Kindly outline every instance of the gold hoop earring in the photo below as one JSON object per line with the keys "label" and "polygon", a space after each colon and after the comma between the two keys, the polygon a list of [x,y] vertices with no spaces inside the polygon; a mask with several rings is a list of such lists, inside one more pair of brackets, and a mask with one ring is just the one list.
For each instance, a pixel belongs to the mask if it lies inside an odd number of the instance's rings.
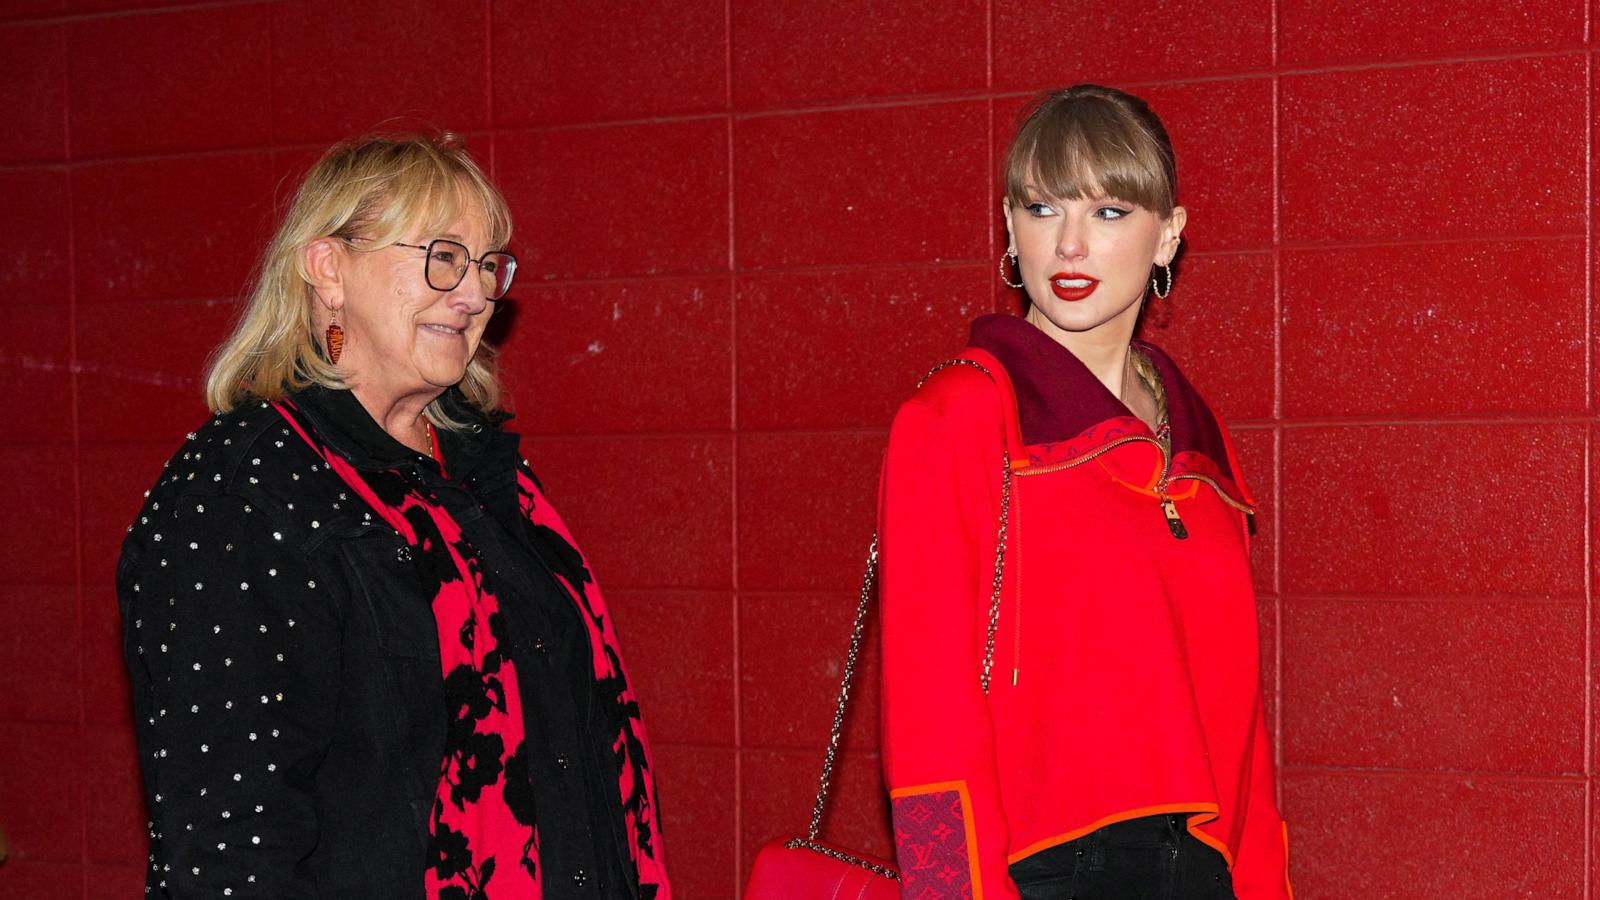
{"label": "gold hoop earring", "polygon": [[1161,268],[1165,274],[1166,287],[1164,291],[1159,287],[1157,277],[1152,274],[1151,283],[1151,290],[1157,298],[1166,299],[1169,295],[1172,289],[1173,283],[1173,275],[1170,267],[1170,263],[1161,265]]}
{"label": "gold hoop earring", "polygon": [[1009,249],[1000,256],[999,265],[999,276],[1003,284],[1014,289],[1019,289],[1024,287],[1024,283],[1020,281],[1016,283],[1012,283],[1009,279],[1006,267],[1006,261],[1008,257],[1017,265],[1019,280],[1020,278],[1020,264],[1016,262],[1017,259],[1015,251]]}

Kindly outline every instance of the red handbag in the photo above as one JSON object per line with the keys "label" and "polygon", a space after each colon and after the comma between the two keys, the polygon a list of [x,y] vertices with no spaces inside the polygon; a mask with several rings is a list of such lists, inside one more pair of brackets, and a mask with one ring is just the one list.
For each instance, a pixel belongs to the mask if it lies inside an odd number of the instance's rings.
{"label": "red handbag", "polygon": [[818,842],[800,838],[774,840],[763,847],[757,858],[743,896],[747,900],[817,900],[822,897],[859,900],[900,900],[899,874],[887,864]]}
{"label": "red handbag", "polygon": [[[878,537],[874,535],[868,556],[856,617],[818,790],[807,834],[803,837],[779,838],[767,843],[758,854],[742,900],[900,900],[900,875],[891,864],[825,843],[818,839],[871,597],[875,584],[878,561]],[[1012,469],[1009,457],[1003,458],[1002,485],[997,546],[986,643],[980,685],[986,695],[989,691],[1001,592],[1011,492]],[[988,370],[973,360],[955,359],[941,364],[926,376],[952,365],[968,365],[994,378]]]}

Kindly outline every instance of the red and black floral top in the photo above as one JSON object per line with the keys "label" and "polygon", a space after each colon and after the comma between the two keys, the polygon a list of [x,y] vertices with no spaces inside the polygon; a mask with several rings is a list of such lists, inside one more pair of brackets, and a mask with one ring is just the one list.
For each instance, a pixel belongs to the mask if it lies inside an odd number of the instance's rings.
{"label": "red and black floral top", "polygon": [[[534,794],[522,721],[524,711],[514,661],[499,648],[505,636],[497,598],[476,572],[478,557],[447,509],[422,490],[407,491],[396,504],[379,496],[354,467],[334,455],[324,454],[330,468],[424,557],[434,557],[443,570],[431,606],[436,622],[449,719],[438,786],[429,819],[430,865],[426,872],[427,897],[443,900],[537,897],[541,892]],[[442,474],[446,465],[436,435],[433,450]],[[314,448],[318,445],[303,431],[302,435]]]}
{"label": "red and black floral top", "polygon": [[449,393],[444,398],[467,429],[440,435],[447,468],[392,441],[348,392],[312,388],[277,404],[253,403],[216,417],[188,439],[154,486],[124,545],[117,580],[151,833],[148,893],[155,896],[320,897],[486,900],[548,896],[670,900],[648,741],[622,660],[615,627],[584,556],[517,451],[517,439]]}

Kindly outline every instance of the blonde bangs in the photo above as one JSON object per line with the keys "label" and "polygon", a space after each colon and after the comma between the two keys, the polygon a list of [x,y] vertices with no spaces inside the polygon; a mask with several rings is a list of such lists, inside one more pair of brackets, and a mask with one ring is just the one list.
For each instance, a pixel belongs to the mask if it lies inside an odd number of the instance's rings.
{"label": "blonde bangs", "polygon": [[443,234],[461,215],[475,213],[483,217],[487,235],[487,245],[473,252],[503,249],[512,235],[508,206],[499,191],[477,172],[465,173],[450,164],[447,158],[424,157],[407,161],[349,216],[341,227],[328,233],[357,243],[383,247],[398,241]]}
{"label": "blonde bangs", "polygon": [[[314,296],[304,264],[303,251],[313,240],[336,236],[364,249],[441,233],[465,213],[482,215],[489,243],[475,252],[507,247],[513,228],[507,203],[453,134],[438,135],[374,135],[335,145],[307,173],[263,258],[249,298],[233,332],[214,353],[207,375],[206,400],[212,410],[223,413],[248,398],[273,401],[313,384],[341,390],[345,386],[336,368],[323,357],[314,332]],[[482,341],[458,387],[470,403],[487,413],[499,408],[501,393],[495,366],[496,350]],[[442,428],[460,427],[435,402],[428,407],[429,418]]]}
{"label": "blonde bangs", "polygon": [[1176,172],[1170,142],[1159,120],[1141,100],[1119,91],[1082,84],[1046,96],[1024,120],[1006,156],[1004,178],[1006,197],[1014,205],[1029,202],[1031,191],[1056,199],[1113,198],[1149,209],[1165,219],[1177,203]]}

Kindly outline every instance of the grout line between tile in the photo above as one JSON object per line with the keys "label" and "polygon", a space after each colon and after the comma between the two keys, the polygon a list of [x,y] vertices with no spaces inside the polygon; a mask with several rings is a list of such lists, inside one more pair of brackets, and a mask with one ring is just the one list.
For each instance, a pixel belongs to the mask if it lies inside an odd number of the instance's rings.
{"label": "grout line between tile", "polygon": [[1282,425],[1285,429],[1341,427],[1438,426],[1547,425],[1587,425],[1591,418],[1581,411],[1564,414],[1541,414],[1524,411],[1510,411],[1503,413],[1481,413],[1456,416],[1433,414],[1410,416],[1403,414],[1391,416],[1346,416],[1283,418]]}
{"label": "grout line between tile", "polygon": [[[608,580],[606,592],[609,597],[627,599],[634,598],[633,602],[642,597],[650,599],[688,601],[692,601],[710,598],[714,595],[728,595],[734,592],[731,586],[715,588],[672,586],[645,589],[625,587],[625,584],[613,585]],[[0,585],[1,590],[5,585]]]}
{"label": "grout line between tile", "polygon": [[103,167],[139,165],[153,163],[179,162],[232,157],[269,156],[284,149],[267,144],[235,145],[186,151],[154,152],[99,157],[95,156],[80,156],[69,159],[8,162],[0,165],[0,172],[43,169],[52,170],[83,170]]}
{"label": "grout line between tile", "polygon": [[[277,123],[276,92],[276,51],[278,39],[278,29],[282,7],[274,4],[267,12],[267,56],[268,66],[267,89],[267,129],[269,142],[271,146],[270,160],[275,176],[277,173],[277,153],[278,136],[276,132]],[[281,187],[274,181],[274,193]]]}
{"label": "grout line between tile", "polygon": [[[1312,417],[1276,420],[1242,418],[1229,423],[1230,430],[1236,432],[1325,428],[1520,426],[1587,426],[1592,420],[1582,412],[1559,415],[1542,415],[1516,411],[1502,414],[1480,414],[1452,418],[1435,414],[1356,417]],[[518,432],[526,443],[546,443],[583,440],[655,440],[668,439],[705,440],[728,439],[730,431],[708,428],[670,430],[594,430],[578,432]],[[806,424],[786,427],[770,426],[737,429],[743,437],[810,437],[857,438],[886,436],[891,411],[886,412],[880,424]],[[102,441],[91,443],[122,444],[133,441]]]}
{"label": "grout line between tile", "polygon": [[1583,694],[1584,708],[1583,762],[1587,784],[1584,800],[1584,828],[1585,832],[1584,871],[1585,898],[1591,897],[1595,887],[1593,883],[1595,853],[1594,838],[1595,713],[1595,627],[1594,592],[1593,501],[1594,431],[1592,426],[1584,440],[1583,522],[1582,527],[1584,550],[1584,643],[1585,653]]}
{"label": "grout line between tile", "polygon": [[1280,45],[1280,9],[1281,3],[1277,0],[1273,0],[1269,7],[1270,67],[1275,72],[1279,69],[1281,60]]}
{"label": "grout line between tile", "polygon": [[[1595,838],[1594,790],[1595,782],[1595,626],[1593,502],[1595,453],[1594,428],[1592,424],[1585,436],[1584,449],[1583,524],[1585,613],[1584,718],[1584,766],[1588,782],[1584,798],[1584,898],[1588,900],[1594,896]],[[1584,359],[1584,387],[1586,407],[1592,415],[1595,408],[1593,384],[1595,345],[1593,325],[1595,316],[1594,275],[1595,254],[1594,241],[1594,56],[1590,54],[1585,67],[1585,240],[1584,292],[1585,296]],[[1585,37],[1591,29],[1591,3],[1585,2]]]}
{"label": "grout line between tile", "polygon": [[985,29],[985,91],[992,96],[994,89],[995,44],[994,40],[995,26],[995,17],[994,0],[986,0]]}
{"label": "grout line between tile", "polygon": [[[523,442],[542,443],[579,440],[680,439],[703,440],[724,440],[730,438],[730,432],[726,430],[703,429],[699,430],[653,431],[588,431],[565,434],[522,433]],[[781,428],[751,428],[739,429],[735,432],[745,436],[766,437],[831,437],[850,438],[887,436],[888,424],[869,426],[809,427]]]}
{"label": "grout line between tile", "polygon": [[[1285,385],[1282,340],[1283,303],[1282,295],[1281,80],[1277,72],[1279,60],[1278,1],[1271,4],[1271,58],[1273,70],[1270,87],[1271,151],[1270,167],[1272,216],[1273,342],[1272,430],[1273,434],[1273,557],[1271,561],[1274,619],[1273,623],[1274,655],[1273,692],[1276,717],[1272,723],[1274,766],[1281,771],[1284,761],[1284,673],[1285,607],[1282,594],[1282,579],[1284,490],[1283,447],[1285,433],[1282,427]],[[1279,812],[1284,809],[1284,783],[1280,778],[1274,781]]]}
{"label": "grout line between tile", "polygon": [[[495,82],[493,10],[493,0],[480,0],[483,13],[483,29],[484,62],[485,80],[483,101],[485,114],[484,119],[492,128],[495,122],[494,86]],[[491,139],[491,168],[493,164],[492,155],[492,148],[495,142]]]}
{"label": "grout line between tile", "polygon": [[[1283,450],[1284,432],[1281,427],[1273,429],[1273,466],[1275,474],[1273,485],[1273,558],[1271,562],[1271,576],[1274,595],[1274,679],[1272,687],[1277,715],[1273,725],[1273,745],[1275,765],[1281,768],[1283,763],[1284,677],[1285,603],[1282,589],[1283,527],[1284,490],[1283,485]],[[1280,812],[1283,804],[1281,781],[1275,782]]]}
{"label": "grout line between tile", "polygon": [[[73,577],[56,582],[40,581],[6,580],[0,582],[0,591],[24,591],[29,590],[62,591],[76,590],[78,583],[75,572]],[[55,445],[63,449],[70,449],[73,445],[69,443]],[[34,449],[39,449],[49,445],[34,445]]]}
{"label": "grout line between tile", "polygon": [[[613,285],[637,286],[640,282],[687,281],[719,278],[735,268],[742,277],[755,278],[806,275],[841,275],[861,273],[990,268],[993,261],[975,258],[900,260],[859,263],[822,263],[814,265],[766,267],[730,264],[728,268],[594,276],[567,277],[536,282],[525,287],[532,291]],[[1273,255],[1288,251],[1335,252],[1376,247],[1434,247],[1458,245],[1576,242],[1586,239],[1581,232],[1539,236],[1511,235],[1485,235],[1455,238],[1404,239],[1342,243],[1282,243],[1260,247],[1185,251],[1185,258],[1194,260]],[[101,300],[91,302],[130,302],[118,300]],[[730,207],[730,231],[734,212]],[[184,299],[231,299],[227,298],[179,298]],[[986,238],[992,248],[993,234]]]}
{"label": "grout line between tile", "polygon": [[731,693],[734,747],[732,805],[732,888],[738,894],[743,882],[742,861],[745,849],[743,845],[744,744],[741,619],[740,611],[740,536],[738,514],[739,457],[738,376],[738,294],[736,229],[735,152],[733,104],[734,88],[734,49],[733,0],[724,0],[724,86],[727,211],[727,250],[729,321],[729,376],[730,384],[728,419],[731,445],[729,471],[730,572],[732,621],[731,648],[732,689]]}
{"label": "grout line between tile", "polygon": [[[78,356],[76,255],[77,221],[74,200],[74,179],[70,170],[65,174],[67,222],[68,338],[69,385],[68,392],[72,433],[73,513],[76,623],[79,643],[77,673],[78,725],[77,752],[83,753],[87,745],[88,720],[85,658],[89,643],[83,639],[86,631],[83,536],[83,485]],[[63,151],[67,160],[72,160],[70,44],[66,28],[60,30],[61,50],[66,63],[63,67]],[[73,783],[78,793],[80,883],[83,896],[88,897],[88,825],[89,815],[87,791],[81,780]]]}
{"label": "grout line between tile", "polygon": [[1534,235],[1525,234],[1438,236],[1364,239],[1360,238],[1324,241],[1304,241],[1280,240],[1278,246],[1283,249],[1298,251],[1332,251],[1392,247],[1435,247],[1452,245],[1518,242],[1555,242],[1581,240],[1585,235],[1580,231]]}
{"label": "grout line between tile", "polygon": [[1508,62],[1556,58],[1586,52],[1586,48],[1580,45],[1560,45],[1553,47],[1531,48],[1506,48],[1500,52],[1384,60],[1370,59],[1318,65],[1289,66],[1278,69],[1279,74],[1300,76],[1446,66],[1479,63]]}
{"label": "grout line between tile", "polygon": [[179,3],[166,6],[99,11],[87,13],[50,16],[23,17],[12,19],[0,19],[0,26],[26,25],[31,26],[79,23],[102,20],[169,14],[235,7],[264,5],[263,0],[212,0],[212,2],[199,2]]}
{"label": "grout line between tile", "polygon": [[133,297],[122,299],[113,297],[85,298],[80,300],[80,306],[103,309],[107,307],[159,304],[209,305],[228,304],[242,304],[244,299],[243,293],[233,296],[146,297]]}
{"label": "grout line between tile", "polygon": [[1443,768],[1422,769],[1336,765],[1316,765],[1289,763],[1282,767],[1284,773],[1330,775],[1444,781],[1455,781],[1467,779],[1527,784],[1584,785],[1587,779],[1580,773],[1555,774]]}
{"label": "grout line between tile", "polygon": [[687,750],[717,752],[734,752],[738,749],[733,744],[710,742],[663,740],[652,740],[651,744],[652,748],[670,748],[676,750]]}
{"label": "grout line between tile", "polygon": [[[758,268],[747,265],[732,266],[742,277],[782,277],[798,275],[829,275],[931,269],[976,268],[984,264],[982,260],[974,259],[932,260],[916,262],[859,263],[797,267]],[[685,280],[715,278],[729,274],[729,270],[695,271],[655,273],[643,275],[618,275],[555,279],[537,283],[534,288],[558,289],[572,286],[623,285],[637,285],[640,281]]]}
{"label": "grout line between tile", "polygon": [[1585,170],[1584,174],[1585,210],[1585,264],[1584,271],[1585,315],[1585,339],[1588,343],[1584,357],[1584,384],[1586,407],[1592,414],[1595,410],[1595,398],[1593,385],[1595,344],[1594,331],[1595,318],[1594,269],[1596,258],[1594,243],[1594,170],[1595,166],[1594,89],[1594,58],[1591,54],[1585,69]]}
{"label": "grout line between tile", "polygon": [[[1419,592],[1376,594],[1291,590],[1283,593],[1271,592],[1285,603],[1326,602],[1415,604],[1430,603],[1447,605],[1466,604],[1519,604],[1547,606],[1579,606],[1585,602],[1583,593],[1559,594],[1486,594],[1464,595],[1430,594]],[[811,600],[836,594],[839,586],[822,585],[817,587],[746,587],[738,592],[741,598],[756,600]],[[689,594],[694,595],[725,592],[729,588],[665,587],[632,587],[611,584],[608,588],[609,593]]]}
{"label": "grout line between tile", "polygon": [[1282,603],[1293,605],[1304,603],[1358,603],[1408,605],[1432,604],[1441,605],[1517,605],[1581,607],[1586,603],[1586,596],[1580,592],[1565,594],[1473,594],[1451,595],[1412,591],[1388,594],[1351,592],[1322,592],[1291,589],[1278,595]]}
{"label": "grout line between tile", "polygon": [[[980,221],[987,221],[995,207],[998,169],[996,155],[996,110],[993,96],[994,68],[994,21],[995,13],[993,0],[986,0],[985,37],[986,55],[985,78],[986,93],[990,95],[987,104],[985,157],[987,162],[983,178],[983,189],[981,193],[985,198],[985,207],[980,213]],[[986,258],[993,259],[998,257],[995,227],[985,227],[988,252]]]}

